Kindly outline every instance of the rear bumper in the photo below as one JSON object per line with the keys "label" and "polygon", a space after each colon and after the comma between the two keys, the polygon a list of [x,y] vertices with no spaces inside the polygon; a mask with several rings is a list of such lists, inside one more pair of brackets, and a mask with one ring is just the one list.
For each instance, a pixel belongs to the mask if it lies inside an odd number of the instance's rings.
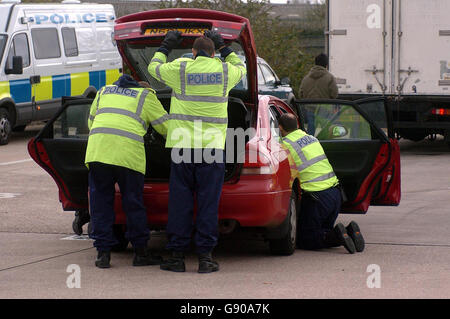
{"label": "rear bumper", "polygon": [[[272,180],[255,180],[253,181],[239,182],[235,184],[224,185],[222,191],[219,207],[219,220],[236,220],[243,227],[275,227],[281,224],[286,217],[289,206],[289,199],[291,194],[291,190],[269,190],[273,185]],[[147,212],[148,222],[151,227],[158,228],[163,228],[167,224],[169,192],[167,183],[155,184],[146,184],[144,188],[144,202],[147,208]],[[116,192],[115,210],[116,212],[116,224],[126,224],[126,217],[122,209],[120,193]]]}

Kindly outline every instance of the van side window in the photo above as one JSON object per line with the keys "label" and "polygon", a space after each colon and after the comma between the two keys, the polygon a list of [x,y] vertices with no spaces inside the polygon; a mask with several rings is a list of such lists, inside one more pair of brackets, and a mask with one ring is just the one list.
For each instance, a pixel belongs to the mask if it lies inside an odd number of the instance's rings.
{"label": "van side window", "polygon": [[34,52],[36,59],[43,59],[58,58],[61,56],[60,47],[57,30],[56,28],[40,28],[38,29],[32,29],[31,31],[33,44],[34,48]]}
{"label": "van side window", "polygon": [[75,28],[71,28],[65,27],[61,29],[63,41],[64,49],[66,57],[71,57],[78,56],[79,52],[78,51],[77,39],[76,37]]}
{"label": "van side window", "polygon": [[12,41],[11,46],[9,50],[7,61],[6,68],[12,68],[12,64],[13,56],[21,56],[23,60],[23,66],[24,68],[30,66],[30,57],[28,39],[27,34],[23,33],[22,33],[15,35]]}

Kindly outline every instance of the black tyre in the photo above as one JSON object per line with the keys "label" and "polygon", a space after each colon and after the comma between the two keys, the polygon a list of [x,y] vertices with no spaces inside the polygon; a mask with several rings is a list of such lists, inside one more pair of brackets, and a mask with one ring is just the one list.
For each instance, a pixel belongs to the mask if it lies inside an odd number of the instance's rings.
{"label": "black tyre", "polygon": [[410,141],[418,142],[424,139],[428,134],[426,130],[422,129],[399,129],[398,134],[405,139],[412,140]]}
{"label": "black tyre", "polygon": [[78,236],[82,235],[83,231],[82,227],[87,223],[90,221],[90,216],[88,211],[86,210],[75,211],[75,216],[74,220],[72,224],[72,228],[75,234],[80,235]]}
{"label": "black tyre", "polygon": [[298,218],[297,213],[298,201],[297,196],[294,190],[292,190],[289,207],[289,212],[287,218],[288,226],[288,230],[285,235],[285,236],[280,239],[274,239],[269,241],[270,248],[271,254],[282,255],[289,255],[293,254],[296,248],[297,232],[297,224]]}
{"label": "black tyre", "polygon": [[115,252],[122,252],[126,250],[128,246],[129,242],[129,240],[125,238],[126,226],[124,225],[117,224],[113,226],[113,231],[114,235],[118,241],[118,244],[117,244],[112,247],[112,251]]}
{"label": "black tyre", "polygon": [[9,141],[11,134],[12,129],[11,126],[10,118],[8,110],[4,108],[0,108],[0,145],[5,145],[9,143]]}

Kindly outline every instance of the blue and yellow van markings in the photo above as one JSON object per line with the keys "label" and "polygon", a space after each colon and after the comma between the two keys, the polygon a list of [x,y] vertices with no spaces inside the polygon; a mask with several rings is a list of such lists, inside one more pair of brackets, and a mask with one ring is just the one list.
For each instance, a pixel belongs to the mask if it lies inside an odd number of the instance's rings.
{"label": "blue and yellow van markings", "polygon": [[119,69],[106,70],[47,76],[42,76],[40,82],[32,87],[29,79],[23,79],[0,82],[0,98],[11,97],[15,103],[24,103],[31,102],[33,95],[36,101],[50,100],[60,98],[63,96],[75,96],[82,95],[90,85],[98,90],[105,85],[111,84],[117,80],[121,74]]}

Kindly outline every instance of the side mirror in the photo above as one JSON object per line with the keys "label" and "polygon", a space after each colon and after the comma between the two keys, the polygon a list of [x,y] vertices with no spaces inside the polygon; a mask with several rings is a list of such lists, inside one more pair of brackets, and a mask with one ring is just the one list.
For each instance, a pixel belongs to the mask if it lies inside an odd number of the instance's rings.
{"label": "side mirror", "polygon": [[340,125],[332,125],[329,130],[331,134],[330,134],[332,138],[338,138],[346,136],[348,133],[348,131],[344,126]]}
{"label": "side mirror", "polygon": [[287,77],[283,77],[285,78],[282,78],[280,82],[282,86],[283,85],[289,85],[290,83],[290,79]]}
{"label": "side mirror", "polygon": [[22,56],[13,56],[12,59],[12,67],[11,69],[7,68],[5,69],[5,73],[8,74],[23,74],[23,60]]}

